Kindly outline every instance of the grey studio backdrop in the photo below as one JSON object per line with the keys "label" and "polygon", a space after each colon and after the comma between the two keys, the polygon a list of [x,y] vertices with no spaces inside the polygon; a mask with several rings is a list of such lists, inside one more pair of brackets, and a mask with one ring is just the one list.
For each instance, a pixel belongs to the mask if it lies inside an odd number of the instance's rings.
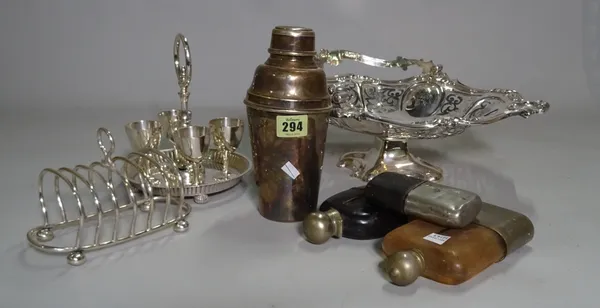
{"label": "grey studio backdrop", "polygon": [[[0,307],[166,307],[177,306],[204,307],[394,307],[403,306],[443,307],[596,307],[598,267],[598,203],[600,87],[600,0],[208,0],[0,0],[0,172]],[[443,166],[448,184],[477,192],[487,201],[528,214],[537,228],[532,244],[464,285],[451,288],[423,279],[406,288],[395,288],[376,274],[377,252],[353,241],[337,240],[322,246],[307,244],[289,225],[266,222],[252,207],[257,191],[250,178],[227,194],[221,194],[205,208],[197,206],[190,221],[192,231],[180,237],[168,231],[116,247],[89,253],[85,267],[68,267],[63,256],[48,257],[26,246],[25,232],[41,222],[36,184],[39,172],[45,167],[58,168],[101,159],[94,137],[97,127],[106,127],[114,133],[118,153],[129,151],[123,125],[129,121],[150,119],[160,110],[179,106],[172,54],[174,36],[181,31],[189,39],[193,60],[190,106],[197,124],[216,116],[244,116],[243,99],[257,65],[266,60],[271,30],[276,25],[306,26],[316,30],[318,48],[349,49],[382,58],[406,57],[430,59],[443,66],[448,75],[474,87],[516,89],[528,99],[549,101],[550,112],[524,120],[516,118],[465,132],[460,136],[438,140],[420,140],[413,148],[417,155]],[[371,138],[334,128],[329,130],[321,186],[320,201],[359,182],[334,165],[341,153],[371,146]],[[387,78],[401,78],[417,72],[379,69],[344,63],[340,68],[327,67],[327,73],[353,72]],[[251,156],[247,133],[239,152]]]}
{"label": "grey studio backdrop", "polygon": [[[345,48],[384,58],[393,58],[398,55],[431,59],[443,65],[450,76],[476,87],[499,87],[516,89],[528,98],[548,100],[552,105],[552,113],[579,108],[596,108],[600,99],[600,58],[600,15],[600,0],[353,0],[255,0],[183,1],[131,0],[127,1],[29,0],[3,0],[0,4],[0,108],[49,108],[60,107],[97,108],[141,108],[152,110],[177,106],[177,86],[175,81],[171,45],[176,33],[181,32],[189,38],[193,59],[193,76],[190,105],[193,110],[202,106],[242,106],[242,99],[251,80],[255,66],[266,59],[271,27],[278,25],[297,25],[311,27],[316,31],[318,48]],[[407,73],[376,70],[349,64],[338,68],[327,68],[328,74],[351,70],[385,77],[402,77]]]}

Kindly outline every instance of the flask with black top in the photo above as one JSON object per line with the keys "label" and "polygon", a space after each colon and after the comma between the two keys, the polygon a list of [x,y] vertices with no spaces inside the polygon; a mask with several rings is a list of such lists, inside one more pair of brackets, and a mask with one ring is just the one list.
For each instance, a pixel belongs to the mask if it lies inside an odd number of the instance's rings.
{"label": "flask with black top", "polygon": [[482,200],[478,195],[472,192],[416,178],[393,172],[384,172],[371,179],[367,184],[365,190],[365,196],[369,203],[384,208],[392,209],[398,213],[418,218],[442,226],[454,228],[461,228],[474,221],[482,206]]}
{"label": "flask with black top", "polygon": [[330,197],[321,204],[318,211],[314,212],[307,216],[303,223],[303,230],[306,240],[314,244],[322,244],[332,237],[337,238],[342,237],[357,240],[370,240],[384,237],[387,233],[408,222],[408,217],[404,215],[400,215],[389,209],[376,207],[366,202],[364,195],[364,187],[355,187],[336,194]]}

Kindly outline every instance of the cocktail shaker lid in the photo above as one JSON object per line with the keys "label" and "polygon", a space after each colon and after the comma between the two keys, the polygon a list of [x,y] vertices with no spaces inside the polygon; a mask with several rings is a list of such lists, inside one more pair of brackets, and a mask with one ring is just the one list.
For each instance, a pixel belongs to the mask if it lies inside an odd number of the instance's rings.
{"label": "cocktail shaker lid", "polygon": [[305,56],[316,55],[315,46],[315,33],[312,29],[304,27],[288,26],[278,26],[272,29],[272,33],[270,47],[268,51],[272,54],[300,55]]}
{"label": "cocktail shaker lid", "polygon": [[285,114],[317,114],[329,113],[332,107],[331,100],[327,85],[327,76],[315,56],[315,33],[311,28],[288,26],[277,26],[272,29],[270,45],[268,49],[269,57],[264,63],[259,65],[256,69],[244,102],[247,107],[268,112],[273,112]]}

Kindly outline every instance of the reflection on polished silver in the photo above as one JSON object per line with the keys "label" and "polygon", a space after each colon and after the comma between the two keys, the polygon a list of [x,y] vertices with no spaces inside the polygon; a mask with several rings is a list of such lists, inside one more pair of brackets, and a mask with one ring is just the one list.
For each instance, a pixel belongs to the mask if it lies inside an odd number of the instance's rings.
{"label": "reflection on polished silver", "polygon": [[[158,149],[161,139],[161,126],[159,121],[149,120],[141,120],[139,121],[131,122],[125,125],[125,130],[129,140],[131,148],[135,151],[143,151],[148,148]],[[151,162],[145,159],[143,168],[148,169],[153,168]],[[149,210],[149,202],[147,202],[141,207],[145,211]]]}
{"label": "reflection on polished silver", "polygon": [[192,180],[193,185],[203,184],[205,172],[202,163],[209,148],[210,144],[210,135],[208,127],[200,126],[187,126],[174,131],[174,137],[177,150],[180,155],[189,163],[187,171],[191,172],[194,176]]}
{"label": "reflection on polished silver", "polygon": [[244,129],[244,123],[241,119],[225,117],[209,120],[209,124],[214,143],[218,150],[222,153],[223,159],[223,164],[221,174],[215,177],[215,180],[220,181],[225,181],[229,179],[231,175],[229,173],[229,156],[235,152],[242,140]]}
{"label": "reflection on polished silver", "polygon": [[[161,197],[154,195],[148,175],[143,167],[148,161],[152,166],[154,171],[165,175],[172,174],[177,168],[168,156],[155,149],[147,147],[142,150],[133,152],[126,156],[113,156],[115,145],[111,134],[106,128],[99,128],[97,134],[98,144],[103,154],[103,159],[87,165],[78,165],[73,168],[45,169],[39,175],[38,191],[43,219],[43,224],[30,230],[27,234],[29,245],[43,252],[67,254],[68,263],[72,265],[82,265],[86,259],[85,252],[120,244],[172,226],[178,232],[184,231],[188,225],[185,219],[189,215],[191,208],[182,197],[176,198],[170,194]],[[137,170],[142,195],[135,194],[130,181],[120,170]],[[182,182],[181,176],[171,177],[171,183],[177,184]],[[49,194],[45,189],[46,185],[53,187],[53,193]],[[141,210],[143,205],[148,205],[148,211]],[[102,139],[108,139],[107,145]]]}
{"label": "reflection on polished silver", "polygon": [[463,228],[472,222],[480,211],[482,201],[478,195],[472,192],[466,190],[430,182],[425,182],[411,190],[406,197],[404,212],[407,216],[415,217],[442,226],[453,228]]}
{"label": "reflection on polished silver", "polygon": [[[180,99],[181,106],[181,110],[188,110],[188,102],[190,94],[188,88],[192,78],[192,62],[190,50],[189,45],[187,39],[183,34],[180,33],[176,35],[173,47],[174,61],[176,75],[180,89],[179,95]],[[181,63],[180,56],[180,52],[181,46],[183,46],[184,52],[184,63]]]}
{"label": "reflection on polished silver", "polygon": [[191,111],[175,109],[160,111],[157,116],[159,121],[161,125],[162,132],[162,136],[174,144],[173,132],[180,128],[185,127],[191,125],[192,117]]}
{"label": "reflection on polished silver", "polygon": [[[169,185],[172,174],[156,173],[149,175],[152,184],[151,188],[155,195],[165,195],[180,196],[181,192],[186,197],[194,197],[195,203],[205,203],[209,201],[208,195],[219,193],[227,190],[237,185],[250,170],[252,166],[250,160],[244,156],[238,153],[232,153],[229,157],[229,167],[228,172],[230,175],[227,181],[209,181],[221,172],[223,163],[223,156],[222,152],[215,149],[209,149],[203,162],[203,166],[206,172],[205,181],[200,184],[193,184],[194,175],[189,172],[181,169],[178,174],[182,179],[183,187],[183,191],[180,186]],[[136,189],[141,189],[142,185],[139,180],[138,171],[129,168],[127,175],[131,183]],[[174,149],[164,149],[160,151],[171,160],[174,156]]]}
{"label": "reflection on polished silver", "polygon": [[159,112],[157,116],[158,120],[161,124],[162,132],[162,139],[166,140],[167,145],[168,143],[168,148],[175,148],[175,153],[174,160],[178,167],[179,168],[185,168],[185,162],[183,158],[177,152],[174,139],[173,132],[183,127],[190,126],[192,119],[192,115],[191,111],[187,110],[172,109],[170,110],[166,110]]}
{"label": "reflection on polished silver", "polygon": [[148,147],[154,148],[158,148],[161,138],[161,126],[158,121],[150,120],[142,120],[129,123],[125,126],[126,133],[130,142],[131,147],[135,151],[139,151],[144,149]]}
{"label": "reflection on polished silver", "polygon": [[428,61],[398,57],[396,60],[385,60],[371,57],[347,50],[321,51],[317,56],[322,64],[337,66],[344,60],[350,60],[376,67],[408,69],[409,66],[417,66],[423,71],[418,75],[400,80],[385,80],[354,74],[337,75],[328,77],[329,91],[332,96],[333,109],[330,119],[332,125],[350,131],[375,136],[378,143],[376,148],[368,152],[352,152],[343,155],[337,165],[349,169],[353,176],[367,182],[374,176],[385,171],[392,171],[433,181],[440,180],[442,176],[442,170],[412,155],[408,149],[407,139],[435,139],[461,134],[470,126],[490,124],[514,116],[528,117],[532,115],[545,113],[550,108],[546,101],[526,101],[517,91],[505,89],[478,89],[467,86],[456,79],[450,79],[441,66]]}

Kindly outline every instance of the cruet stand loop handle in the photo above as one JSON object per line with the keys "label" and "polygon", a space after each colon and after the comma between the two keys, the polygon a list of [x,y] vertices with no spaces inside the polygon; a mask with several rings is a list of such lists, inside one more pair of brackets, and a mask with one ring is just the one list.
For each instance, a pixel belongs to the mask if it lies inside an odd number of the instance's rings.
{"label": "cruet stand loop handle", "polygon": [[[173,46],[174,63],[176,75],[180,89],[179,96],[180,96],[181,108],[183,110],[188,110],[188,101],[190,93],[189,94],[188,87],[192,78],[192,62],[190,50],[188,42],[186,37],[183,34],[179,33],[176,36]],[[184,56],[184,61],[182,64],[180,57],[180,49],[183,44]]]}

